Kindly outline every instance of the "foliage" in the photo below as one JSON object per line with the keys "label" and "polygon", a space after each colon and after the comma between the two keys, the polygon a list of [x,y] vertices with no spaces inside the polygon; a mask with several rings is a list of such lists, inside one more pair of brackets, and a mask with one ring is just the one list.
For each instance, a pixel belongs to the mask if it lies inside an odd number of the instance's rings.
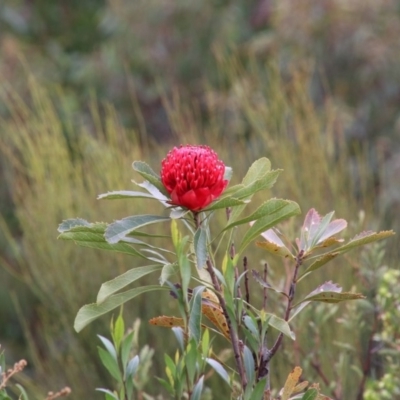
{"label": "foliage", "polygon": [[[162,270],[160,279],[161,285],[144,285],[122,292],[120,290],[137,281],[143,274],[131,271],[106,283],[107,295],[103,288],[96,303],[82,307],[75,320],[75,328],[79,331],[96,318],[147,291],[168,289],[177,302],[180,317],[160,317],[152,320],[153,324],[174,328],[179,346],[174,360],[165,354],[167,380],[160,381],[173,398],[200,398],[203,389],[207,363],[216,370],[230,387],[230,397],[246,400],[270,398],[274,390],[270,387],[271,360],[280,349],[284,335],[294,340],[295,336],[288,323],[312,302],[336,303],[363,298],[361,294],[342,291],[340,286],[331,282],[325,282],[303,297],[295,297],[297,285],[333,259],[355,248],[393,235],[392,231],[373,232],[369,231],[362,232],[346,243],[335,236],[348,226],[345,220],[332,220],[333,211],[322,218],[313,208],[308,212],[295,245],[285,245],[274,230],[279,223],[300,212],[298,205],[292,201],[272,198],[265,201],[246,217],[240,216],[257,193],[268,189],[275,183],[277,175],[267,158],[261,158],[252,164],[239,185],[231,186],[221,194],[221,190],[209,201],[183,203],[174,196],[174,190],[168,190],[172,198],[165,195],[166,191],[163,187],[165,175],[171,184],[179,183],[180,196],[196,199],[200,190],[210,192],[216,183],[208,175],[214,173],[216,154],[206,147],[184,146],[175,152],[180,154],[173,165],[163,164],[162,178],[143,162],[134,162],[133,167],[146,181],[135,184],[149,193],[126,191],[111,192],[101,195],[101,199],[112,199],[148,197],[163,204],[167,211],[159,215],[134,215],[106,224],[93,224],[81,219],[66,220],[59,226],[60,238],[74,241],[77,245],[90,246],[118,252],[120,244],[134,247],[133,255],[157,263]],[[274,254],[291,261],[292,266],[283,289],[269,283],[268,267],[265,263],[263,277],[254,269],[253,274],[262,288],[263,300],[261,307],[256,305],[250,296],[246,249],[262,233],[266,241],[259,245]],[[201,334],[203,312],[230,343],[234,363],[229,367],[223,366],[210,352],[209,337]],[[170,221],[173,252],[169,245],[156,247],[148,243],[155,237],[144,229],[147,225]],[[123,384],[122,375],[118,374],[117,353],[118,341],[113,348],[107,340],[101,339],[108,350],[107,370]],[[215,234],[211,228],[212,216],[224,207],[227,219],[225,226]],[[282,298],[280,312],[267,313],[269,289]],[[296,379],[288,378],[291,383],[284,386],[282,398],[288,399],[296,388],[299,374]],[[302,398],[323,398],[317,387],[311,387]],[[241,237],[235,232],[239,226],[248,226]],[[226,247],[221,260],[217,251],[222,243]],[[275,329],[279,332],[273,343],[269,344]],[[239,263],[243,256],[243,272],[239,272]],[[219,311],[210,316],[210,306]],[[224,176],[219,172],[218,186]],[[218,239],[216,250],[212,244]],[[212,152],[212,163],[208,154]]]}

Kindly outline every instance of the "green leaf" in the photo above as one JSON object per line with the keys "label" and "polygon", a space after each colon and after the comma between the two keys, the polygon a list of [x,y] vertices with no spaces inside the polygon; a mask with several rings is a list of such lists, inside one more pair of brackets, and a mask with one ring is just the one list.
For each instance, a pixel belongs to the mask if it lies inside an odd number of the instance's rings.
{"label": "green leaf", "polygon": [[[131,244],[123,243],[110,244],[106,241],[104,236],[107,226],[105,223],[97,223],[82,225],[77,225],[78,220],[67,220],[62,223],[59,228],[59,232],[63,232],[57,237],[60,239],[73,241],[79,246],[99,249],[113,251],[130,255],[142,258],[146,257],[130,245]],[[71,227],[67,229],[68,226],[72,226]]]}
{"label": "green leaf", "polygon": [[207,246],[207,234],[206,230],[199,227],[196,232],[194,236],[194,249],[196,257],[196,264],[198,269],[202,269],[205,265],[208,257]]}
{"label": "green leaf", "polygon": [[160,285],[164,285],[167,280],[170,280],[170,277],[178,273],[179,269],[178,270],[178,266],[175,262],[174,264],[165,264],[162,268],[161,274],[159,279]]}
{"label": "green leaf", "polygon": [[243,356],[243,360],[245,369],[245,373],[247,378],[248,384],[252,386],[255,376],[255,367],[254,358],[251,350],[246,346],[244,346]]}
{"label": "green leaf", "polygon": [[271,170],[271,163],[269,159],[265,157],[263,157],[253,162],[253,164],[251,165],[242,181],[242,184],[246,186],[256,181],[261,178],[268,172]]}
{"label": "green leaf", "polygon": [[157,215],[134,215],[114,222],[109,225],[108,226],[105,232],[105,237],[108,243],[113,244],[117,243],[125,238],[129,234],[135,230],[147,225],[165,221],[170,220],[170,218]]}
{"label": "green leaf", "polygon": [[121,346],[121,360],[124,370],[124,374],[125,372],[129,357],[132,349],[133,343],[133,338],[135,333],[136,332],[132,331],[123,339]]}
{"label": "green leaf", "polygon": [[116,308],[128,301],[141,294],[149,291],[160,290],[168,290],[167,288],[161,287],[158,285],[153,285],[149,286],[145,286],[129,290],[125,292],[113,295],[109,297],[103,302],[100,304],[95,303],[86,305],[79,310],[74,323],[74,329],[78,332],[80,331],[91,322],[103,315]]}
{"label": "green leaf", "polygon": [[270,317],[268,322],[269,326],[271,326],[281,332],[285,335],[293,340],[295,340],[295,335],[293,331],[291,331],[289,324],[285,320],[278,317],[273,314],[266,313],[266,315]]}
{"label": "green leaf", "polygon": [[395,234],[393,231],[382,231],[377,233],[370,231],[366,231],[357,235],[351,240],[347,243],[337,248],[332,252],[327,253],[319,257],[311,264],[308,267],[298,280],[299,281],[311,272],[317,270],[337,256],[345,253],[357,247],[390,237]]}
{"label": "green leaf", "polygon": [[74,219],[69,219],[65,220],[60,224],[58,228],[58,232],[62,233],[71,230],[72,228],[79,227],[89,227],[93,225],[87,221],[81,218],[78,218]]}
{"label": "green leaf", "polygon": [[238,253],[242,253],[249,243],[264,231],[274,226],[283,220],[300,213],[300,209],[297,203],[291,201],[278,199],[271,199],[265,203],[254,213],[250,216],[242,220],[241,224],[247,222],[257,220],[245,234]]}
{"label": "green leaf", "polygon": [[258,382],[254,388],[250,397],[249,400],[259,400],[263,399],[264,392],[266,388],[267,379],[265,377]]}
{"label": "green leaf", "polygon": [[132,163],[132,168],[137,172],[145,179],[155,186],[159,191],[167,196],[169,196],[168,192],[167,191],[162,183],[159,175],[155,173],[149,165],[144,162],[140,161],[136,161]]}
{"label": "green leaf", "polygon": [[102,392],[106,394],[106,400],[120,400],[118,396],[114,393],[107,389],[100,388],[96,388],[96,390]]}
{"label": "green leaf", "polygon": [[97,199],[100,200],[106,199],[107,200],[125,199],[140,198],[154,199],[156,198],[152,195],[147,193],[135,191],[120,190],[122,191],[113,191],[98,195]]}
{"label": "green leaf", "polygon": [[333,281],[328,281],[319,286],[305,297],[305,298],[295,305],[293,307],[294,311],[290,318],[289,322],[306,307],[310,302],[315,301],[330,303],[337,303],[342,301],[362,299],[365,298],[362,294],[354,293],[342,293],[342,288],[338,285],[332,282]]}
{"label": "green leaf", "polygon": [[125,380],[128,380],[133,378],[139,366],[139,356],[137,355],[130,360],[127,366],[125,374]]}
{"label": "green leaf", "polygon": [[312,301],[324,302],[329,303],[338,303],[343,301],[352,300],[364,299],[366,297],[365,296],[359,293],[343,292],[342,293],[332,292],[326,291],[328,292],[323,292],[316,294],[312,297],[308,297],[307,300]]}
{"label": "green leaf", "polygon": [[223,366],[217,361],[211,358],[206,358],[206,362],[212,367],[229,386],[231,386],[229,376],[227,372]]}
{"label": "green leaf", "polygon": [[194,338],[197,344],[200,342],[201,336],[201,320],[202,312],[201,314],[202,302],[202,294],[205,289],[205,286],[199,286],[194,288],[192,297],[190,303],[190,307],[189,328],[190,336]]}
{"label": "green leaf", "polygon": [[191,395],[190,400],[200,400],[201,398],[201,394],[203,389],[204,381],[204,375],[202,375],[194,387]]}
{"label": "green leaf", "polygon": [[241,200],[233,197],[222,197],[212,203],[210,203],[212,204],[203,210],[205,211],[209,211],[223,208],[234,207],[242,205],[245,205],[247,202],[245,200]]}
{"label": "green leaf", "polygon": [[144,276],[145,276],[153,272],[161,270],[163,266],[159,264],[157,265],[152,265],[141,267],[134,268],[111,280],[107,282],[103,283],[98,293],[96,302],[99,304],[115,293]]}
{"label": "green leaf", "polygon": [[187,375],[189,379],[189,386],[192,386],[198,365],[197,361],[199,353],[198,355],[197,345],[195,340],[191,339],[186,349],[185,358],[185,367],[187,371]]}
{"label": "green leaf", "polygon": [[116,349],[109,339],[106,338],[100,335],[97,335],[102,342],[107,351],[112,357],[117,363],[117,354]]}
{"label": "green leaf", "polygon": [[117,318],[115,322],[112,331],[112,333],[113,341],[118,355],[119,352],[125,331],[125,327],[124,320],[122,316],[122,310],[120,310],[120,313]]}
{"label": "green leaf", "polygon": [[122,382],[122,378],[121,373],[119,369],[117,361],[114,358],[109,352],[100,347],[98,347],[98,349],[99,355],[103,365],[108,371],[118,382]]}
{"label": "green leaf", "polygon": [[301,399],[302,400],[313,400],[317,399],[318,395],[319,394],[317,389],[313,388],[311,388],[307,390]]}
{"label": "green leaf", "polygon": [[275,183],[278,177],[282,170],[275,170],[267,172],[256,180],[250,183],[244,187],[233,194],[233,197],[240,199],[248,199],[252,197],[256,192],[267,189],[271,188]]}

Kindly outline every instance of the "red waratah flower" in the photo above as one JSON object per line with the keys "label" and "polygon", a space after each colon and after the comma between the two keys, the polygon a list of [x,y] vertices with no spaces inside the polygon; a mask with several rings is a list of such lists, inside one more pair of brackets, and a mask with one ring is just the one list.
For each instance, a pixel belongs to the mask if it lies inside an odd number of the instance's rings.
{"label": "red waratah flower", "polygon": [[187,145],[173,148],[162,162],[161,175],[162,183],[170,194],[172,204],[188,208],[193,211],[198,211],[204,208],[221,195],[229,181],[224,180],[225,166],[214,151],[207,146],[199,146]]}

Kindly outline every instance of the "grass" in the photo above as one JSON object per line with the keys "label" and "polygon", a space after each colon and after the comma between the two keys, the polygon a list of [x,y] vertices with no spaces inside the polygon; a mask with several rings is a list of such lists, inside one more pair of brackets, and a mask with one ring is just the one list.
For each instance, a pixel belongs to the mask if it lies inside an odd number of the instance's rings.
{"label": "grass", "polygon": [[[304,213],[312,206],[323,214],[336,209],[336,216],[356,222],[348,228],[350,236],[364,228],[378,228],[381,215],[376,213],[376,198],[371,194],[370,169],[364,148],[353,155],[349,154],[344,134],[347,121],[341,110],[329,99],[317,108],[309,95],[310,73],[307,67],[291,70],[284,79],[275,65],[261,65],[252,61],[245,66],[234,56],[220,55],[219,62],[223,81],[230,83],[224,87],[210,86],[202,100],[194,103],[180,93],[164,99],[174,136],[170,143],[155,143],[141,131],[125,130],[118,119],[118,112],[111,106],[92,101],[90,105],[90,119],[76,121],[73,109],[69,109],[68,98],[60,89],[47,88],[29,75],[29,96],[23,100],[5,82],[1,82],[3,100],[7,107],[7,115],[0,120],[0,149],[18,228],[10,226],[4,218],[0,219],[3,234],[2,245],[5,251],[0,264],[21,283],[8,306],[18,317],[23,330],[33,376],[32,384],[38,393],[67,385],[73,388],[73,398],[102,398],[94,393],[94,388],[109,383],[97,360],[95,333],[105,333],[109,319],[104,318],[78,335],[73,330],[73,320],[77,311],[82,305],[94,301],[100,283],[140,264],[137,260],[77,247],[57,240],[56,228],[64,218],[81,217],[91,221],[110,221],[132,214],[148,213],[149,205],[140,201],[97,202],[96,195],[110,190],[129,189],[134,175],[130,166],[133,160],[144,160],[155,169],[170,147],[182,143],[204,143],[213,147],[225,162],[233,167],[235,180],[239,180],[255,159],[264,156],[271,159],[273,167],[285,170],[269,195],[298,201]],[[355,368],[360,366],[360,352],[341,352],[340,364],[331,365],[338,351],[331,343],[335,341],[355,345],[364,332],[349,332],[345,326],[335,323],[336,314],[326,319],[326,308],[311,308],[308,315],[320,329],[318,336],[321,346],[321,365],[330,380],[340,382],[348,398],[355,398],[358,376]],[[156,315],[173,314],[174,300],[167,301],[146,295],[127,305],[124,313],[132,320],[138,316],[145,320]],[[350,265],[333,264],[319,272],[300,291],[307,292],[326,280],[333,279],[347,290],[358,284]],[[308,357],[285,340],[285,355],[272,366],[275,385],[282,384],[295,363],[308,364]],[[301,337],[299,347],[310,350],[316,333],[304,318],[296,329]],[[142,324],[142,341],[156,347],[164,333]],[[265,257],[265,253],[251,248],[252,264],[256,267]],[[300,217],[283,228],[292,236],[301,223]],[[154,375],[163,375],[159,347],[154,369]],[[271,260],[277,279],[284,277],[283,267]],[[320,379],[311,368],[306,371],[307,378]],[[21,292],[28,292],[29,302],[20,303]],[[358,212],[364,209],[366,218],[358,224]],[[357,254],[351,254],[348,261],[357,263]],[[351,165],[356,165],[357,174],[352,173]],[[346,310],[342,306],[337,315]]]}

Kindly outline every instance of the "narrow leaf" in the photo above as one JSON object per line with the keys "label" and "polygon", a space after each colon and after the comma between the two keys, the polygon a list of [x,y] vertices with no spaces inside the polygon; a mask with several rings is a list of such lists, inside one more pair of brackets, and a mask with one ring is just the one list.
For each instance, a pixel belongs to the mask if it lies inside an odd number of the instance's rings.
{"label": "narrow leaf", "polygon": [[100,200],[106,199],[108,200],[123,199],[142,198],[152,199],[156,198],[152,195],[147,193],[135,191],[131,191],[123,190],[121,191],[113,191],[98,195],[97,199]]}
{"label": "narrow leaf", "polygon": [[135,230],[147,225],[165,221],[170,220],[170,218],[157,215],[134,215],[136,216],[127,217],[121,220],[116,221],[110,224],[107,228],[105,232],[105,237],[108,243],[113,244],[117,243],[122,240],[130,233]]}
{"label": "narrow leaf", "polygon": [[96,302],[99,304],[115,293],[144,276],[145,276],[153,272],[158,271],[164,266],[161,265],[151,265],[147,266],[134,268],[130,270],[107,282],[103,283],[98,293]]}
{"label": "narrow leaf", "polygon": [[317,389],[313,388],[309,388],[311,389],[308,389],[301,399],[302,400],[315,400],[317,399],[319,394]]}
{"label": "narrow leaf", "polygon": [[196,264],[198,269],[202,269],[206,263],[208,257],[207,246],[207,235],[206,230],[201,228],[198,228],[194,236],[194,247],[196,258]]}
{"label": "narrow leaf", "polygon": [[244,346],[243,355],[243,359],[247,381],[249,385],[252,385],[255,377],[255,365],[253,355],[251,350],[246,346]]}
{"label": "narrow leaf", "polygon": [[267,202],[267,206],[264,202],[265,209],[264,207],[263,211],[265,216],[257,220],[250,229],[246,232],[244,236],[238,253],[242,253],[249,243],[255,239],[262,232],[274,226],[283,220],[300,213],[300,209],[297,203],[291,201],[285,200],[276,199],[272,199]]}
{"label": "narrow leaf", "polygon": [[129,244],[125,243],[121,243],[111,244],[106,241],[104,237],[104,234],[108,224],[102,223],[97,223],[86,225],[79,225],[73,226],[67,230],[66,228],[68,221],[63,221],[66,223],[60,228],[62,233],[57,237],[60,239],[74,241],[78,246],[107,250],[126,254],[142,258],[146,257]]}
{"label": "narrow leaf", "polygon": [[202,375],[194,387],[191,395],[190,400],[200,400],[203,389],[204,383],[204,375]]}
{"label": "narrow leaf", "polygon": [[273,314],[266,313],[266,315],[270,316],[268,323],[271,326],[281,332],[288,337],[293,340],[295,340],[295,334],[290,328],[289,324],[285,320],[278,317]]}
{"label": "narrow leaf", "polygon": [[227,372],[223,366],[217,361],[211,358],[206,358],[206,362],[215,370],[226,383],[230,386],[230,381],[229,376]]}
{"label": "narrow leaf", "polygon": [[121,374],[117,362],[110,353],[102,348],[98,348],[99,355],[103,365],[114,378],[119,382],[123,381],[122,380]]}
{"label": "narrow leaf", "polygon": [[302,372],[302,369],[299,367],[295,367],[291,373],[289,375],[286,381],[282,392],[281,399],[282,400],[289,400],[290,397],[293,392],[294,389],[298,382]]}
{"label": "narrow leaf", "polygon": [[113,295],[109,297],[103,302],[100,304],[95,303],[86,305],[79,310],[74,322],[74,329],[78,332],[80,331],[91,322],[103,315],[114,309],[118,307],[122,304],[145,292],[157,290],[167,290],[167,288],[161,287],[158,285],[154,285],[150,286],[145,286],[129,290],[125,292]]}
{"label": "narrow leaf", "polygon": [[134,161],[132,164],[132,168],[137,172],[145,179],[155,186],[162,193],[166,195],[168,195],[168,193],[165,188],[160,179],[159,175],[155,173],[149,165],[144,162],[140,161]]}
{"label": "narrow leaf", "polygon": [[189,331],[192,338],[194,338],[197,344],[200,342],[201,336],[201,322],[202,294],[205,289],[205,286],[199,286],[194,288],[192,297],[190,303]]}

